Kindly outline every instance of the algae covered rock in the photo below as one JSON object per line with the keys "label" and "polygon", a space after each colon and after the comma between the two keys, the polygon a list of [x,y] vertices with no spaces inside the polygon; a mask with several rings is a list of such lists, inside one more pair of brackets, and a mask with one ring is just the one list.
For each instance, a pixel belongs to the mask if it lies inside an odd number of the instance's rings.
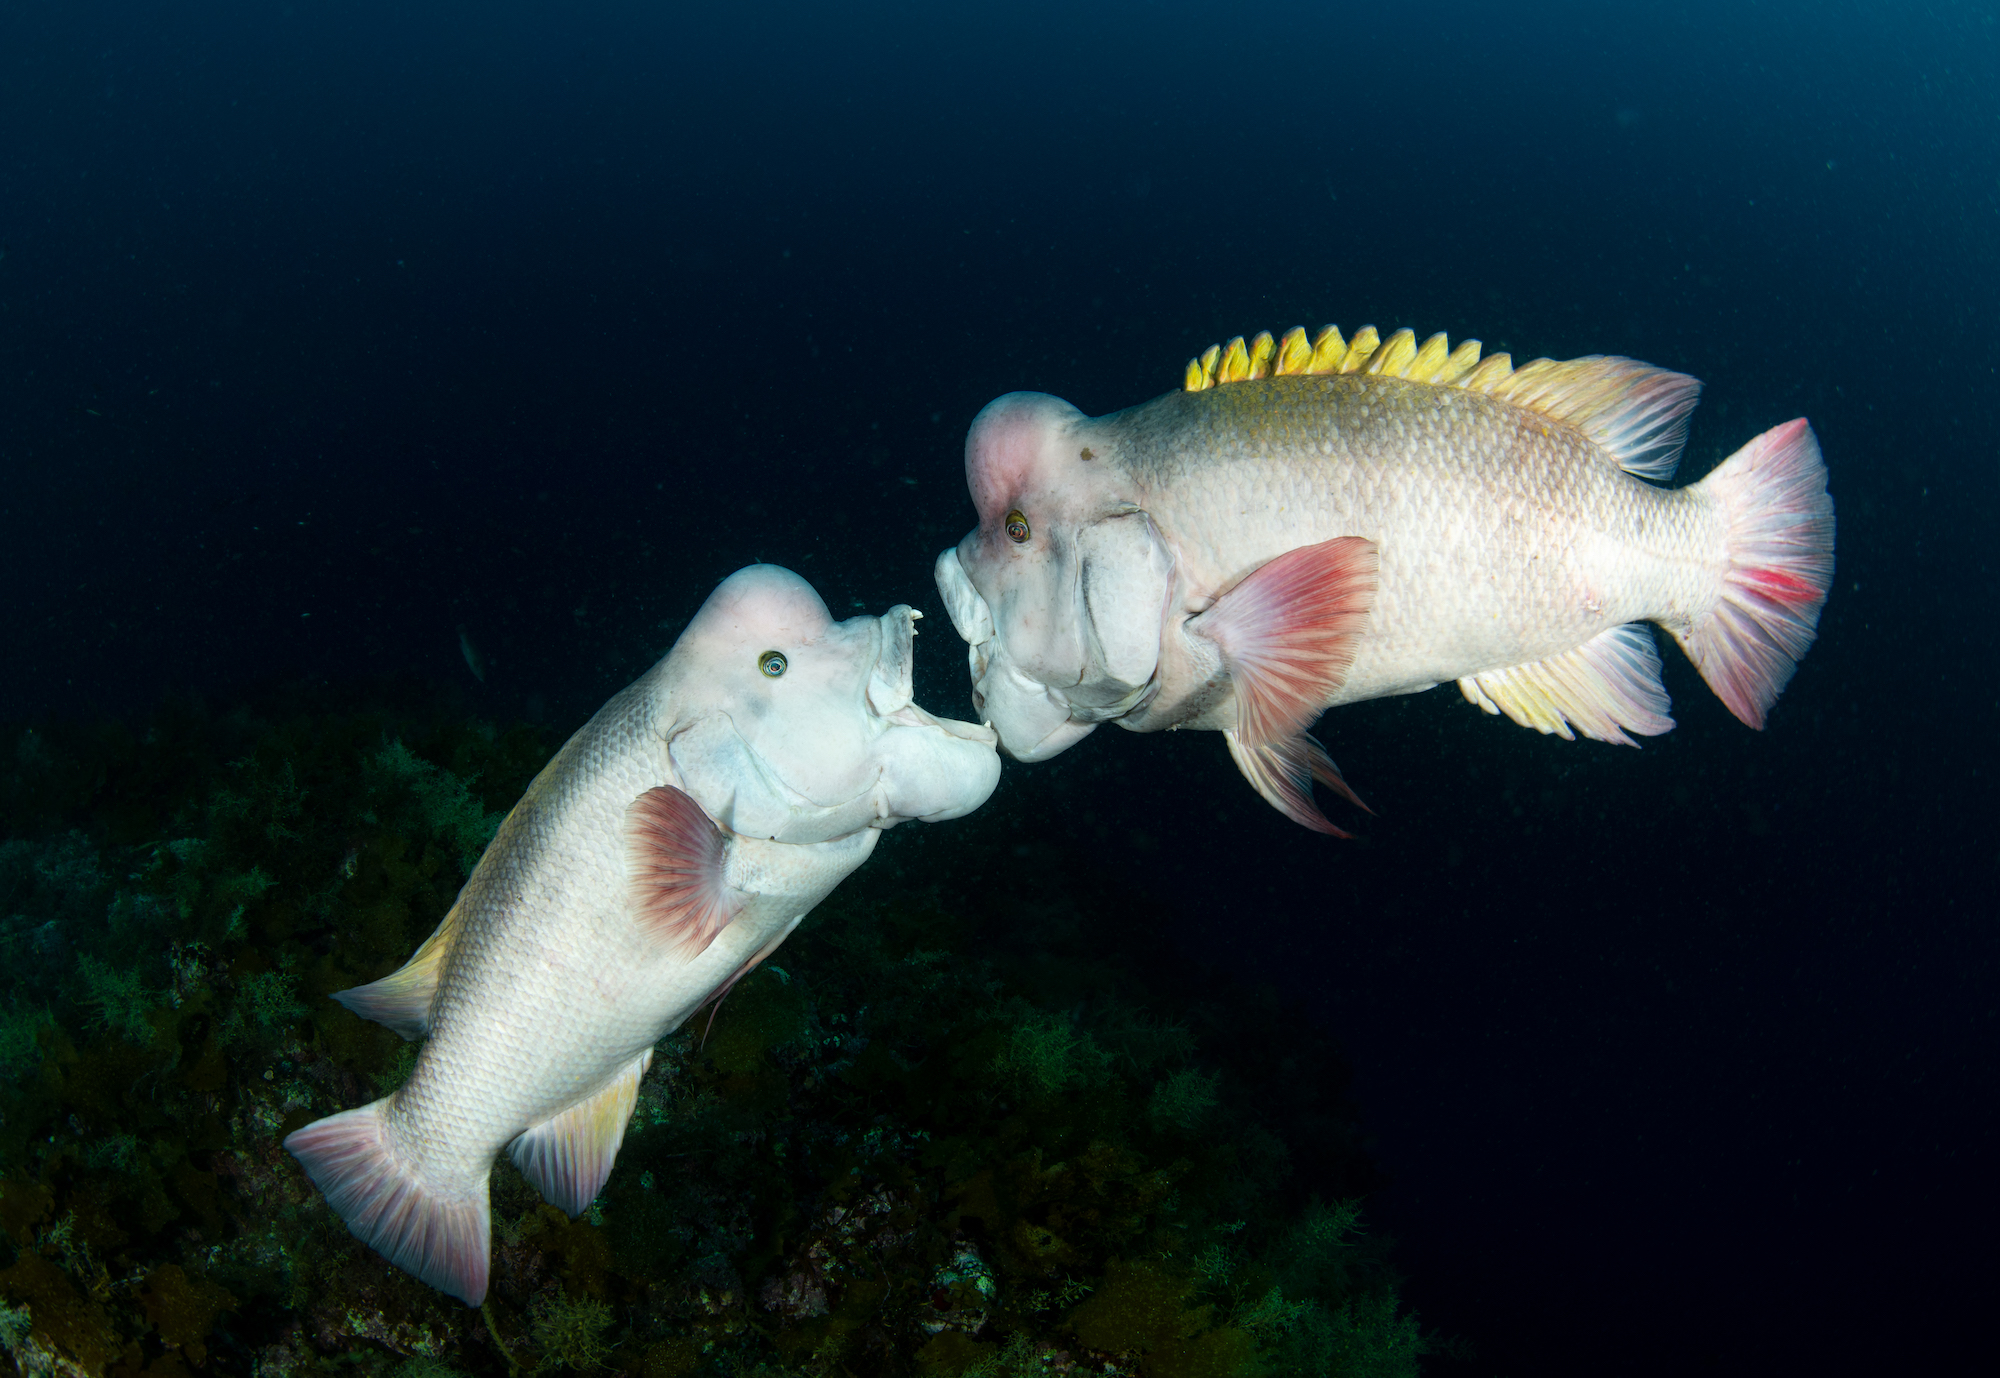
{"label": "algae covered rock", "polygon": [[1143,937],[1144,898],[1110,892],[1056,855],[1031,858],[1041,882],[1032,908],[1000,910],[961,877],[1023,864],[1012,841],[971,828],[949,848],[899,848],[900,834],[768,964],[658,1047],[616,1168],[598,1201],[574,1221],[544,1203],[503,1160],[493,1172],[494,1266],[488,1306],[472,1312],[393,1269],[350,1237],[278,1144],[289,1129],[378,1096],[407,1076],[412,1048],[326,999],[394,969],[439,920],[501,817],[556,744],[548,733],[471,722],[407,693],[375,703],[306,695],[219,716],[182,704],[135,730],[36,725],[21,779],[0,797],[0,935],[22,959],[0,973],[0,1337],[21,1372],[130,1376],[184,1373],[304,1374],[332,1366],[403,1378],[558,1372],[669,1374],[1411,1374],[1430,1343],[1398,1299],[1394,1275],[1351,1202],[1375,1186],[1336,1052],[1295,1013],[1180,965]]}

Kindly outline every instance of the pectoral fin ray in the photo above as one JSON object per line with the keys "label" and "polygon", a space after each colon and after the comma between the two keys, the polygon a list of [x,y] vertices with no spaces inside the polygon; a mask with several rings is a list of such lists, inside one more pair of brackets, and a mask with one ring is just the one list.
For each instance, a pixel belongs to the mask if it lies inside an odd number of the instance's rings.
{"label": "pectoral fin ray", "polygon": [[728,840],[690,795],[672,786],[658,786],[638,796],[627,808],[625,823],[626,859],[632,909],[641,927],[658,941],[671,945],[689,960],[700,955],[735,916],[723,872]]}

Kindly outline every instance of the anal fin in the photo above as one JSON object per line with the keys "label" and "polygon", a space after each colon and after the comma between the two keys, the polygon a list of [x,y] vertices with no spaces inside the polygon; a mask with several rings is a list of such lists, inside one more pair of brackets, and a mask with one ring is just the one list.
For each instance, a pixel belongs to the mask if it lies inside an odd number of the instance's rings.
{"label": "anal fin", "polygon": [[650,1047],[600,1091],[517,1136],[508,1151],[517,1168],[550,1202],[573,1217],[587,1210],[609,1176],[636,1102],[639,1085],[654,1055]]}
{"label": "anal fin", "polygon": [[1619,625],[1568,651],[1532,663],[1477,673],[1457,680],[1464,697],[1489,713],[1504,713],[1519,724],[1574,741],[1573,728],[1589,738],[1636,747],[1627,731],[1650,737],[1671,730],[1670,703],[1661,680],[1661,662],[1649,630],[1642,622]]}

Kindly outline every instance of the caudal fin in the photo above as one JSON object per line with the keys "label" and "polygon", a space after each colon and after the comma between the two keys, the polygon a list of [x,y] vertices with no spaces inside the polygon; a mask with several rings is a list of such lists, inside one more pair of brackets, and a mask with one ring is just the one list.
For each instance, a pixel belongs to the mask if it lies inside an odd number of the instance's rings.
{"label": "caudal fin", "polygon": [[462,1186],[427,1183],[411,1166],[398,1160],[384,1120],[385,1100],[319,1120],[294,1132],[283,1141],[355,1236],[419,1280],[477,1307],[483,1300],[488,1284],[490,1245],[486,1179]]}
{"label": "caudal fin", "polygon": [[1834,514],[1818,443],[1807,421],[1801,417],[1758,435],[1695,487],[1712,499],[1725,518],[1727,562],[1714,606],[1677,638],[1716,694],[1745,724],[1762,729],[1765,717],[1813,640],[1833,574]]}

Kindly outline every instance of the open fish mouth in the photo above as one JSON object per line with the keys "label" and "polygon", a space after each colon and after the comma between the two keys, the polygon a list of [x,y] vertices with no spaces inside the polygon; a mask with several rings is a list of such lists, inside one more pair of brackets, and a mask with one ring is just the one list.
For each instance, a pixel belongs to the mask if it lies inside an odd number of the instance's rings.
{"label": "open fish mouth", "polygon": [[935,716],[915,703],[913,687],[915,623],[924,614],[906,605],[899,605],[879,619],[880,649],[867,683],[866,696],[870,709],[879,718],[893,726],[934,729],[964,741],[997,747],[998,737],[990,726]]}

